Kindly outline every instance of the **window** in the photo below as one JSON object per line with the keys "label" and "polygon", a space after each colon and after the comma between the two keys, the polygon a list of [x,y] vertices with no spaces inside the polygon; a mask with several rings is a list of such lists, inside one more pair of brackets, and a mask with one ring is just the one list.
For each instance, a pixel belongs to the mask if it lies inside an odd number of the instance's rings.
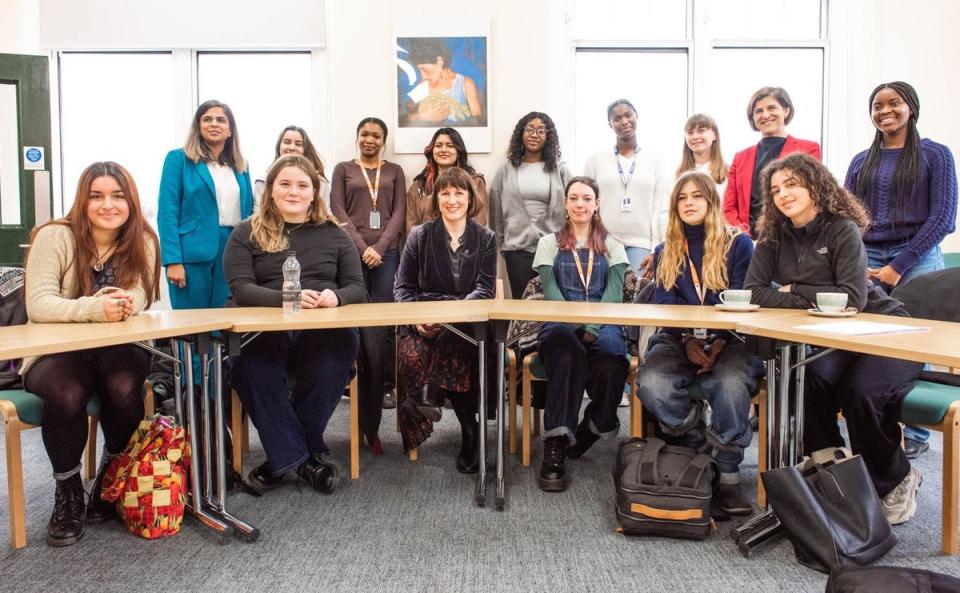
{"label": "window", "polygon": [[671,0],[666,2],[659,0],[577,0],[575,8],[576,12],[574,16],[575,34],[576,39],[618,39],[622,40],[639,39],[679,39],[686,36],[687,2],[683,0]]}
{"label": "window", "polygon": [[305,128],[316,145],[317,135],[313,126],[311,106],[312,89],[310,52],[286,53],[217,53],[203,52],[197,54],[198,92],[198,104],[209,99],[217,99],[229,105],[234,114],[241,141],[240,145],[244,157],[248,160],[252,179],[262,179],[274,158],[277,137],[282,129],[290,124]]}
{"label": "window", "polygon": [[687,115],[688,104],[687,95],[688,60],[686,50],[638,51],[626,50],[578,50],[576,55],[575,128],[573,159],[566,158],[577,173],[582,171],[588,157],[597,150],[612,149],[616,139],[608,124],[606,110],[611,101],[625,97],[638,109],[637,138],[641,149],[665,153],[669,164],[674,154],[679,155],[682,139],[682,127]]}
{"label": "window", "polygon": [[170,53],[63,53],[59,56],[63,212],[67,212],[73,203],[80,173],[92,162],[109,160],[117,162],[126,168],[135,180],[145,216],[155,225],[158,190],[164,157],[168,151],[182,144],[184,131],[174,121],[173,59]]}

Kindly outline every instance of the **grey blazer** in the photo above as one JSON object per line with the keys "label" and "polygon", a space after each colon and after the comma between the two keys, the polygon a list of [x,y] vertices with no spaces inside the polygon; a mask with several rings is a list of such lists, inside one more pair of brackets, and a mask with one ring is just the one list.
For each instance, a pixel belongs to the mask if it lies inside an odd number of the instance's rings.
{"label": "grey blazer", "polygon": [[553,173],[543,173],[550,176],[550,202],[546,217],[535,222],[530,220],[524,207],[518,185],[518,169],[508,161],[500,166],[489,188],[490,223],[496,233],[497,243],[501,251],[520,251],[535,252],[540,237],[558,231],[563,224],[564,218],[565,185],[572,176],[568,167],[561,162]]}

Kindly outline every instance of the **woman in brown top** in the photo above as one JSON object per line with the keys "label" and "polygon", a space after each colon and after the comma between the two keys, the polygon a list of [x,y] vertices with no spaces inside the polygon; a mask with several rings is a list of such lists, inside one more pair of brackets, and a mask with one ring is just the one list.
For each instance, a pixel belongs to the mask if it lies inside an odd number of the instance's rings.
{"label": "woman in brown top", "polygon": [[[369,117],[360,121],[357,127],[358,159],[338,163],[334,169],[331,184],[331,209],[355,244],[361,257],[363,275],[369,302],[393,302],[393,285],[399,261],[398,244],[404,221],[406,183],[402,168],[381,158],[388,131],[385,123],[379,118]],[[383,452],[378,435],[385,384],[395,384],[394,332],[392,328],[374,327],[361,329],[361,344],[359,384],[360,428],[375,455]]]}
{"label": "woman in brown top", "polygon": [[427,163],[423,170],[414,179],[406,195],[406,222],[404,236],[408,236],[413,227],[435,219],[432,212],[432,196],[435,182],[442,173],[454,167],[459,167],[470,175],[475,189],[476,203],[476,211],[472,219],[483,226],[487,226],[487,194],[485,181],[483,175],[476,172],[469,163],[467,149],[461,135],[455,129],[447,127],[438,129],[424,150]]}

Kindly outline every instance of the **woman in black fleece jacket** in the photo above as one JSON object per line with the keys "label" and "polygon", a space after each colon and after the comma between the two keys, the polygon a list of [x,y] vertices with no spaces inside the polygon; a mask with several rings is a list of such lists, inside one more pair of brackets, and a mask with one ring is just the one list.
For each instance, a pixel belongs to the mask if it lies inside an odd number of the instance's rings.
{"label": "woman in black fleece jacket", "polygon": [[[770,164],[762,171],[763,213],[759,222],[759,240],[746,277],[745,288],[752,290],[753,301],[764,307],[807,308],[815,306],[817,292],[842,292],[848,294],[848,305],[865,312],[906,316],[903,306],[875,287],[868,287],[862,232],[870,220],[859,201],[839,185],[824,165],[807,155],[797,153]],[[806,365],[804,447],[805,453],[844,444],[837,422],[837,411],[843,411],[852,450],[863,457],[891,525],[908,521],[916,511],[916,496],[922,479],[918,470],[912,468],[900,446],[901,434],[899,423],[902,401],[919,374],[922,364],[844,351],[836,351]]]}
{"label": "woman in black fleece jacket", "polygon": [[[323,432],[349,379],[359,348],[359,334],[355,328],[264,332],[244,346],[232,373],[234,385],[259,434],[268,460],[250,472],[249,485],[262,492],[282,485],[285,472],[292,469],[319,492],[330,493],[335,489],[340,474],[336,466],[320,458],[325,449]],[[320,195],[320,180],[311,162],[299,155],[286,155],[277,160],[269,170],[260,213],[236,226],[229,239],[224,254],[225,275],[231,290],[233,306],[281,307],[282,303],[282,267],[288,249],[294,251],[301,266],[301,308],[306,309],[334,307],[367,301],[359,257],[352,240],[328,212]],[[286,385],[287,369],[297,379],[290,397]]]}

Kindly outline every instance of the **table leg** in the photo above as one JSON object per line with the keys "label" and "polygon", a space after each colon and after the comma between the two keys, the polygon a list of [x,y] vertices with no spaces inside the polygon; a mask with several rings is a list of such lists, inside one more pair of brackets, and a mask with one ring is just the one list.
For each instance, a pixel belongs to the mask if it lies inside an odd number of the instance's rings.
{"label": "table leg", "polygon": [[497,428],[496,471],[496,486],[495,505],[496,509],[502,511],[505,506],[504,450],[505,443],[504,434],[504,398],[505,386],[504,382],[506,346],[502,339],[497,339],[497,388],[496,392],[497,402]]}
{"label": "table leg", "polygon": [[777,400],[778,416],[776,421],[777,431],[777,441],[776,445],[778,458],[778,464],[770,466],[771,469],[782,467],[788,464],[792,463],[790,455],[790,436],[789,432],[790,424],[791,355],[792,347],[788,345],[780,349],[779,368],[779,381],[776,396]]}
{"label": "table leg", "polygon": [[767,371],[767,396],[766,451],[767,461],[766,465],[767,469],[771,469],[780,467],[780,461],[777,455],[778,449],[776,428],[778,425],[779,416],[777,412],[778,392],[779,383],[777,379],[777,361],[775,357],[766,361]]}
{"label": "table leg", "polygon": [[475,502],[477,506],[485,506],[487,475],[486,445],[487,429],[486,369],[485,348],[485,340],[481,337],[477,340],[478,354],[478,392],[479,470],[477,476],[475,495]]}
{"label": "table leg", "polygon": [[794,417],[793,444],[794,452],[791,463],[795,464],[800,462],[804,455],[804,391],[806,356],[806,344],[795,344],[794,394],[793,398],[794,404]]}
{"label": "table leg", "polygon": [[209,507],[216,508],[213,499],[213,485],[214,481],[211,424],[212,420],[210,403],[211,395],[209,390],[210,380],[209,336],[198,336],[197,348],[201,351],[201,404],[202,440],[202,463],[203,467],[202,484],[203,504]]}

